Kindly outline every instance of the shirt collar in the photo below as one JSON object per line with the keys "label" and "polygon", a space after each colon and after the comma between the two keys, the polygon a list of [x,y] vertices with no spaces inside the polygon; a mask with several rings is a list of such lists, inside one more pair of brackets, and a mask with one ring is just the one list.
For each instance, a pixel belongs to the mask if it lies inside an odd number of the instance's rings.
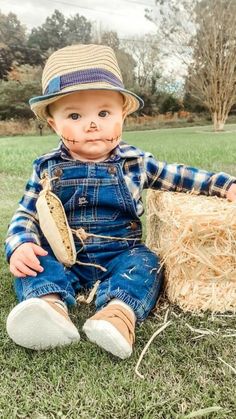
{"label": "shirt collar", "polygon": [[119,145],[114,149],[111,156],[110,157],[114,156],[113,158],[117,159],[117,160],[125,158],[130,158],[144,156],[145,153],[141,150],[137,148],[134,146],[128,144],[123,141],[121,141]]}
{"label": "shirt collar", "polygon": [[73,159],[71,155],[70,154],[69,150],[63,142],[64,141],[60,140],[58,148],[60,149],[61,155],[62,158],[68,160],[69,158],[69,160]]}

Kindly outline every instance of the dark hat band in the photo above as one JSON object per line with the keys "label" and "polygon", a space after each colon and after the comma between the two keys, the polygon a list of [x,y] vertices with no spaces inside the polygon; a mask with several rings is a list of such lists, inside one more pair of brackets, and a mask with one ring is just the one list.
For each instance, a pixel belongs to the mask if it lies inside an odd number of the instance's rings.
{"label": "dark hat band", "polygon": [[72,72],[61,76],[58,76],[52,79],[45,90],[44,95],[60,92],[64,88],[78,84],[94,83],[98,82],[103,83],[103,82],[111,84],[113,87],[117,87],[122,89],[124,88],[123,84],[114,74],[107,70],[99,68],[94,68],[90,69],[82,70]]}

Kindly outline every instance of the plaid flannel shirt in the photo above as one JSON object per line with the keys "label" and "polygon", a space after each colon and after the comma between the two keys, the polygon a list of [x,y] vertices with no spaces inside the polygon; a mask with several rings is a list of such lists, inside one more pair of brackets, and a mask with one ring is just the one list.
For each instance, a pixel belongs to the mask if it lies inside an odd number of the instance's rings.
{"label": "plaid flannel shirt", "polygon": [[[209,172],[180,164],[168,164],[165,162],[157,161],[149,152],[145,152],[131,145],[121,142],[114,150],[106,162],[122,161],[123,172],[125,180],[134,202],[138,216],[142,215],[144,210],[141,197],[143,189],[151,188],[166,191],[172,191],[183,192],[192,191],[206,195],[216,195],[220,197],[225,197],[227,191],[232,183],[236,182],[236,178],[230,176],[223,172],[217,173]],[[40,183],[42,172],[50,159],[60,162],[64,160],[72,160],[68,150],[61,141],[57,148],[35,160],[33,164],[33,172],[31,177],[26,185],[25,192],[13,217],[10,224],[5,244],[6,254],[8,260],[17,247],[26,242],[32,242],[40,245],[40,239],[41,231],[39,226],[36,208],[36,202],[42,187]]]}

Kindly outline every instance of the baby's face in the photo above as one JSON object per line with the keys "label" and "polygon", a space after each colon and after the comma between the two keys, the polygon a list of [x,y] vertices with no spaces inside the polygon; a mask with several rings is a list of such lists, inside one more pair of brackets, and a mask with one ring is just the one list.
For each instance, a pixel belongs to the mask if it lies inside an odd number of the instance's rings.
{"label": "baby's face", "polygon": [[51,117],[47,121],[62,139],[74,158],[84,161],[102,161],[106,159],[119,142],[122,131],[122,127],[124,118],[123,111],[123,100],[122,95],[118,92],[98,90],[92,90],[88,91],[83,91],[72,93],[58,100],[49,107]]}

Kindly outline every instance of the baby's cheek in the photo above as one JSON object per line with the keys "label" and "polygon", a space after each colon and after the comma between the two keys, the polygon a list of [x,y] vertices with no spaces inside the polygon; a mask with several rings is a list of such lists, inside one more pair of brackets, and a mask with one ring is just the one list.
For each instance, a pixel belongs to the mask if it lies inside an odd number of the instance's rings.
{"label": "baby's cheek", "polygon": [[122,131],[122,126],[120,122],[116,122],[118,123],[115,123],[113,133],[113,137],[115,138],[120,136]]}
{"label": "baby's cheek", "polygon": [[71,127],[67,126],[66,126],[62,128],[62,134],[61,132],[62,137],[66,139],[73,140],[74,136],[73,133],[73,129]]}

